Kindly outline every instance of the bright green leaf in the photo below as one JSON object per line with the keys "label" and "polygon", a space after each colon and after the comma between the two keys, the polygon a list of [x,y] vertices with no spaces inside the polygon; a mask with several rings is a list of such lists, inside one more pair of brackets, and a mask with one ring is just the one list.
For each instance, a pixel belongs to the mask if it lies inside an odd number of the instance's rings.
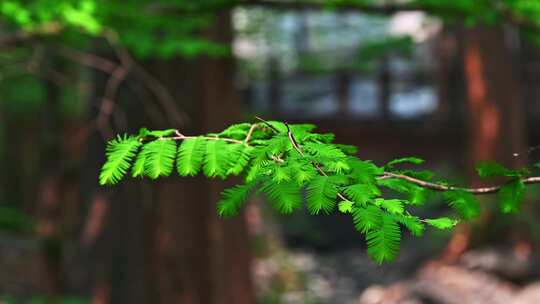
{"label": "bright green leaf", "polygon": [[107,160],[103,166],[99,178],[99,183],[102,185],[111,184],[115,184],[121,180],[131,165],[131,162],[141,144],[136,137],[126,137],[128,136],[121,137],[119,136],[115,139],[110,141],[107,145]]}
{"label": "bright green leaf", "polygon": [[338,205],[338,210],[343,213],[352,213],[353,209],[354,202],[348,201],[341,201]]}
{"label": "bright green leaf", "polygon": [[430,225],[441,230],[450,229],[457,225],[458,221],[456,220],[445,217],[440,217],[442,218],[432,219],[426,219],[425,222]]}
{"label": "bright green leaf", "polygon": [[386,166],[387,168],[391,168],[398,164],[407,163],[409,163],[417,165],[424,163],[424,160],[416,157],[403,157],[405,158],[401,158],[393,160],[387,163]]}
{"label": "bright green leaf", "polygon": [[489,177],[493,177],[506,176],[510,177],[519,176],[518,172],[507,169],[501,165],[495,162],[491,161],[484,161],[486,162],[481,162],[476,165],[476,170],[479,176],[484,178]]}

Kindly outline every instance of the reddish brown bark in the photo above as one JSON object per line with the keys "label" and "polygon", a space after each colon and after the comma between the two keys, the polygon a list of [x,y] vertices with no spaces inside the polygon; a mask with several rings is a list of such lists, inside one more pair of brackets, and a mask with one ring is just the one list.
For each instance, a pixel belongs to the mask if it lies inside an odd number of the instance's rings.
{"label": "reddish brown bark", "polygon": [[[466,30],[465,36],[464,67],[465,79],[467,83],[468,127],[470,150],[471,184],[476,187],[483,184],[472,169],[478,161],[494,160],[512,168],[518,168],[524,165],[526,161],[525,148],[525,125],[519,84],[514,67],[512,55],[508,50],[502,28],[496,27],[488,28],[482,26]],[[471,242],[471,232],[470,227],[463,225],[456,232],[449,245],[445,254],[445,258],[450,261],[456,260],[467,248]],[[490,213],[484,212],[479,221],[484,228],[479,234],[484,234],[490,220]],[[521,157],[514,157],[515,153],[520,153]]]}
{"label": "reddish brown bark", "polygon": [[525,149],[525,125],[519,81],[516,74],[513,55],[508,51],[505,41],[504,33],[501,28],[478,28],[467,31],[465,59],[465,72],[468,83],[468,96],[470,113],[471,155],[472,162],[490,159],[499,161],[510,167],[518,167],[527,163],[525,158],[514,157],[514,153],[522,153]]}

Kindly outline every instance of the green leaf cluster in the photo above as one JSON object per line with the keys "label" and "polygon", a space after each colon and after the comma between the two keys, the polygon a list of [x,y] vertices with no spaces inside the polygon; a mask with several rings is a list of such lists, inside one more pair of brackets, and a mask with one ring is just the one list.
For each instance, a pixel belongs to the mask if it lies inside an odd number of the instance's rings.
{"label": "green leaf cluster", "polygon": [[123,1],[75,0],[2,0],[0,4],[0,23],[21,31],[28,35],[55,36],[78,45],[87,43],[96,37],[107,37],[115,43],[119,42],[140,57],[146,58],[151,56],[155,57],[168,58],[179,55],[189,57],[200,55],[221,56],[229,54],[229,46],[225,45],[204,37],[200,32],[208,28],[215,18],[214,12],[233,5],[235,1],[223,0],[205,0],[193,1],[187,0]]}
{"label": "green leaf cluster", "polygon": [[[366,236],[369,254],[379,263],[393,259],[399,252],[400,224],[416,235],[421,235],[425,224],[418,218],[407,213],[406,206],[417,202],[406,199],[382,199],[379,186],[388,186],[389,179],[384,183],[377,179],[385,170],[368,161],[364,161],[350,155],[357,151],[349,146],[332,143],[334,135],[313,133],[314,125],[286,125],[280,122],[268,122],[268,124],[235,124],[221,132],[193,137],[179,136],[175,130],[152,131],[142,128],[137,136],[123,136],[110,141],[107,148],[107,160],[103,166],[99,182],[103,184],[116,184],[131,170],[131,177],[147,177],[153,179],[171,174],[175,170],[180,176],[192,176],[202,173],[206,176],[223,178],[244,173],[245,183],[226,190],[217,206],[220,216],[232,216],[238,214],[251,194],[262,194],[277,211],[286,215],[302,207],[305,193],[305,205],[310,214],[329,214],[335,210],[338,200],[340,211],[351,215],[356,228]],[[413,189],[410,184],[400,185],[390,186],[405,193]],[[419,163],[413,158],[391,162],[389,166],[404,162]],[[178,146],[175,140],[182,140]]]}
{"label": "green leaf cluster", "polygon": [[485,178],[493,178],[497,177],[502,178],[506,178],[507,180],[501,187],[498,194],[500,203],[499,206],[502,213],[515,213],[519,211],[524,198],[525,190],[525,186],[522,178],[530,177],[531,171],[527,168],[522,168],[517,170],[509,169],[498,163],[491,161],[487,162],[482,162],[476,165],[476,169],[479,176]]}
{"label": "green leaf cluster", "polygon": [[[102,185],[116,184],[130,172],[132,177],[144,177],[155,179],[175,173],[181,176],[192,176],[202,174],[210,178],[225,178],[232,175],[242,175],[243,182],[224,191],[217,205],[217,213],[225,218],[239,213],[251,195],[263,195],[274,209],[283,214],[288,214],[304,207],[312,215],[329,214],[337,210],[350,216],[356,230],[365,236],[368,253],[377,264],[392,260],[398,255],[403,231],[408,231],[415,236],[421,236],[428,225],[437,229],[450,229],[458,223],[458,218],[468,220],[477,217],[480,212],[480,206],[474,194],[463,189],[438,183],[446,187],[441,196],[456,213],[456,218],[446,217],[423,219],[410,213],[411,206],[421,206],[438,193],[411,181],[416,179],[432,183],[433,173],[425,170],[400,169],[395,167],[402,164],[419,165],[424,161],[413,156],[394,160],[381,167],[353,155],[357,151],[349,146],[333,143],[334,135],[315,133],[313,125],[306,124],[288,125],[281,122],[271,121],[263,123],[243,123],[233,125],[221,132],[197,136],[185,136],[173,129],[152,131],[142,128],[137,135],[117,137],[108,143],[107,150],[107,160],[103,166],[99,180]],[[502,212],[516,212],[523,198],[524,188],[522,178],[528,174],[528,170],[510,170],[493,163],[478,165],[480,176],[502,176],[510,180],[499,189],[500,203]]]}

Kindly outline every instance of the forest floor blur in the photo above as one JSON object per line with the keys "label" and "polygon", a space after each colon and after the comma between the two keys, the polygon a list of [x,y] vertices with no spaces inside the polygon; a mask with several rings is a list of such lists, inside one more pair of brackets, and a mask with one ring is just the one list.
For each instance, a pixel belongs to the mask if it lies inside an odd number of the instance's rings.
{"label": "forest floor blur", "polygon": [[540,304],[540,254],[519,247],[487,247],[466,251],[456,263],[446,264],[437,262],[447,244],[450,234],[437,231],[430,231],[420,238],[406,236],[403,240],[400,254],[395,262],[377,265],[370,259],[362,245],[364,240],[358,235],[358,246],[336,246],[332,249],[306,245],[283,231],[283,223],[273,222],[265,217],[264,228],[255,227],[254,249],[255,255],[253,268],[255,285],[259,303],[264,304],[284,303],[297,304],[453,304],[483,303],[498,304]]}

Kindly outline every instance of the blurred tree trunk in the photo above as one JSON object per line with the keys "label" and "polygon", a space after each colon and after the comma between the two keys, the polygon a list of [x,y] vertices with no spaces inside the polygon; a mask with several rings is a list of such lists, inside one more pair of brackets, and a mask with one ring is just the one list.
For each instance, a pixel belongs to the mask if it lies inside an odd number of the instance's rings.
{"label": "blurred tree trunk", "polygon": [[23,144],[24,138],[20,136],[19,132],[13,132],[16,130],[24,132],[23,124],[18,119],[14,118],[8,113],[5,116],[5,120],[2,121],[3,125],[2,128],[4,129],[3,140],[5,144],[5,149],[2,154],[1,168],[3,172],[9,172],[9,175],[1,179],[2,197],[0,198],[2,204],[12,207],[20,207],[24,206],[23,181],[23,170],[21,170],[21,166],[24,162],[22,160],[24,155],[23,150],[24,149]]}
{"label": "blurred tree trunk", "polygon": [[[90,140],[86,163],[88,172],[84,176],[82,220],[79,230],[80,258],[85,266],[84,275],[79,278],[79,288],[92,293],[93,303],[156,303],[239,304],[255,302],[251,282],[249,246],[246,225],[243,216],[225,220],[218,218],[215,207],[225,183],[200,177],[192,178],[180,178],[174,175],[155,182],[137,180],[127,181],[111,189],[111,194],[103,194],[103,188],[97,188],[97,173],[104,160],[104,140],[96,133]],[[144,66],[164,84],[179,102],[178,106],[187,112],[190,119],[187,126],[175,125],[165,119],[150,123],[142,109],[156,105],[155,101],[144,101],[146,106],[134,105],[135,98],[123,95],[121,105],[130,116],[131,132],[142,126],[153,128],[179,128],[188,135],[219,130],[240,119],[240,104],[234,88],[234,62],[232,57],[211,58],[207,57],[189,59],[150,60]],[[227,44],[232,42],[232,30],[229,12],[219,15],[206,35],[211,39]],[[97,79],[96,91],[101,93],[106,79]]]}
{"label": "blurred tree trunk", "polygon": [[[6,130],[6,116],[3,108],[0,104],[0,172],[5,172],[5,156],[7,148],[6,135],[7,131]],[[5,180],[7,179],[5,174],[0,174],[0,203],[5,204],[6,202],[6,187],[5,189],[6,184]]]}
{"label": "blurred tree trunk", "polygon": [[[156,219],[154,269],[157,276],[157,285],[156,290],[159,295],[159,303],[221,303],[239,304],[255,302],[251,285],[249,249],[246,226],[243,216],[225,220],[218,218],[215,207],[224,186],[223,182],[199,178],[186,178],[176,182],[170,179],[163,182],[158,193]],[[186,133],[191,134],[221,130],[229,124],[241,119],[240,103],[234,89],[234,62],[232,57],[211,58],[203,57],[193,60],[177,60],[156,65],[160,71],[156,73],[169,88],[174,89],[173,93],[182,103],[181,107],[188,111],[191,119]],[[233,37],[229,12],[219,15],[207,34],[210,39],[230,45]]]}
{"label": "blurred tree trunk", "polygon": [[[491,160],[497,161],[511,168],[518,168],[526,164],[525,122],[522,104],[520,83],[515,70],[514,59],[505,42],[505,33],[501,27],[478,27],[466,30],[465,35],[464,70],[467,83],[468,111],[468,127],[470,139],[470,166],[471,186],[480,186],[486,184],[477,177],[473,165],[480,161]],[[471,244],[471,235],[470,226],[462,225],[456,231],[447,249],[446,256],[447,260],[455,260]],[[487,206],[483,206],[483,214],[479,220],[480,228],[474,240],[479,242],[487,238],[491,213],[486,211]],[[513,155],[519,153],[519,158]]]}
{"label": "blurred tree trunk", "polygon": [[431,123],[438,124],[446,124],[451,123],[455,126],[463,120],[458,120],[461,116],[461,105],[456,102],[465,98],[463,74],[463,48],[461,40],[459,28],[456,26],[445,25],[438,37],[436,43],[436,50],[439,62],[436,76],[436,80],[439,100],[435,114]]}
{"label": "blurred tree trunk", "polygon": [[[46,95],[41,111],[39,139],[39,172],[35,175],[39,177],[35,201],[34,212],[37,222],[37,233],[44,241],[44,248],[47,277],[46,290],[49,295],[59,295],[63,290],[62,249],[62,238],[61,234],[62,220],[61,200],[62,182],[61,178],[62,162],[62,150],[60,145],[62,130],[61,131],[62,120],[59,114],[60,97],[62,88],[58,84],[48,80],[46,84]],[[52,59],[49,64],[58,68],[62,68]]]}

